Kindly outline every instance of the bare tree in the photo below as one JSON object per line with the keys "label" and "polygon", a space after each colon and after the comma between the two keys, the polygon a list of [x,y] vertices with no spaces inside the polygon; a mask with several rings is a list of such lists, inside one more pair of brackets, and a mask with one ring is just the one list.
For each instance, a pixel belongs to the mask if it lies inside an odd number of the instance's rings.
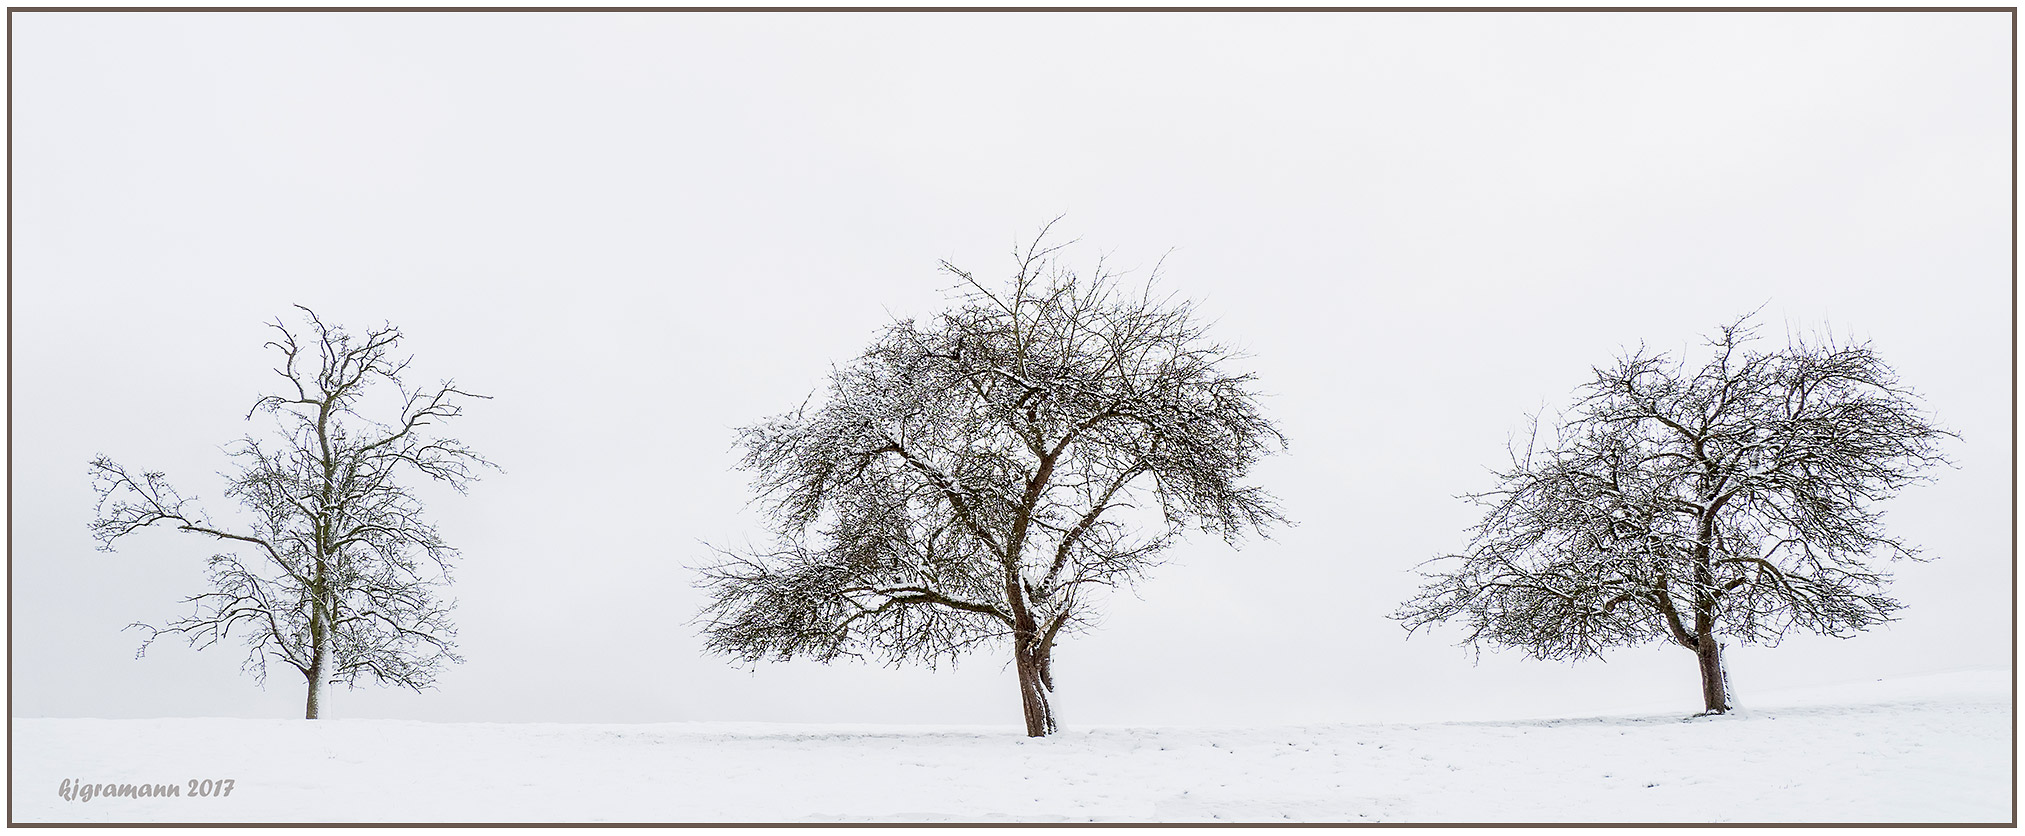
{"label": "bare tree", "polygon": [[[462,491],[488,462],[456,440],[435,434],[438,425],[462,415],[464,398],[481,398],[448,382],[410,390],[402,381],[410,361],[392,356],[403,334],[388,324],[355,336],[302,308],[309,326],[299,334],[277,320],[268,347],[282,355],[275,372],[285,380],[277,393],[260,397],[246,417],[263,412],[276,418],[276,433],[265,441],[249,435],[227,450],[238,467],[225,490],[252,518],[240,527],[211,521],[194,499],[181,496],[158,472],[133,472],[101,455],[89,466],[101,501],[91,530],[105,552],[126,535],[158,525],[211,538],[229,549],[208,559],[210,591],[190,597],[194,613],[159,628],[137,623],[147,634],[141,652],[162,635],[179,634],[201,650],[238,633],[249,649],[243,668],[264,682],[268,661],[277,659],[306,678],[306,718],[318,719],[327,682],[354,684],[362,676],[419,691],[430,686],[443,661],[457,662],[449,603],[437,599],[456,553],[424,519],[424,505],[404,482],[420,476]],[[390,422],[368,418],[362,408],[381,408]]]}
{"label": "bare tree", "polygon": [[1876,503],[1894,494],[1930,465],[1944,463],[1936,444],[1952,435],[1921,413],[1916,398],[1867,344],[1793,341],[1781,351],[1754,351],[1748,317],[1719,329],[1710,362],[1696,370],[1643,349],[1602,370],[1582,388],[1553,449],[1538,449],[1538,434],[1499,477],[1498,489],[1470,497],[1487,511],[1467,552],[1434,561],[1447,565],[1393,616],[1412,630],[1454,618],[1468,624],[1467,645],[1516,647],[1545,660],[1598,656],[1604,648],[1664,640],[1696,653],[1707,713],[1724,713],[1732,707],[1721,658],[1721,638],[1774,645],[1795,628],[1840,637],[1892,619],[1901,603],[1881,593],[1889,580],[1879,561],[1917,557],[1916,549],[1885,533]]}
{"label": "bare tree", "polygon": [[982,644],[1009,643],[1029,736],[1055,731],[1050,659],[1061,634],[1089,625],[1093,588],[1133,584],[1186,528],[1198,527],[1231,541],[1281,519],[1269,494],[1241,482],[1253,464],[1285,441],[1259,411],[1251,374],[1230,374],[1231,352],[1207,341],[1187,306],[1124,291],[1101,264],[1087,277],[1060,266],[1043,230],[1033,245],[1014,253],[1019,267],[1008,288],[996,291],[945,261],[942,268],[962,281],[963,303],[930,323],[894,322],[857,361],[833,372],[827,401],[742,430],[744,462],[778,527],[779,547],[733,554],[701,571],[712,598],[703,615],[710,650],[747,660],[879,656],[890,662],[950,660]]}

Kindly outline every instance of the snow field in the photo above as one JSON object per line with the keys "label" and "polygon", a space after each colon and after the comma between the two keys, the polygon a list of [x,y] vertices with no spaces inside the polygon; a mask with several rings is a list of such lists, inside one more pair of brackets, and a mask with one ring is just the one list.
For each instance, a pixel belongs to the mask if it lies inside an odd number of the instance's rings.
{"label": "snow field", "polygon": [[[628,725],[437,723],[383,720],[15,719],[11,790],[16,822],[233,821],[274,822],[1217,821],[1240,822],[2006,822],[2012,813],[2010,672],[1975,671],[1769,697],[1730,717],[1694,718],[1658,713],[1576,719],[1240,728],[1071,728],[1051,739],[1027,740],[1016,728],[680,723]],[[57,790],[65,778],[92,783],[175,783],[230,777],[237,783],[230,797],[62,799]]]}

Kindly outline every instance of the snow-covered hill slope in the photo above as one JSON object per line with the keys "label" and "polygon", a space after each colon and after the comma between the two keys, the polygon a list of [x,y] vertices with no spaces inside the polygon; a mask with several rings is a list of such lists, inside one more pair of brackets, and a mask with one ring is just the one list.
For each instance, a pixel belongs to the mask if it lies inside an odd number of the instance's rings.
{"label": "snow-covered hill slope", "polygon": [[[1051,739],[1028,740],[1014,729],[898,726],[456,724],[374,720],[279,721],[220,719],[17,719],[13,731],[12,811],[15,822],[217,821],[292,822],[899,821],[1574,822],[2006,822],[2012,817],[2010,673],[1973,671],[1764,697],[1734,716],[1690,719],[1664,714],[1494,722],[1206,728],[1073,728]],[[175,784],[180,797],[65,799],[64,780],[77,784]],[[189,797],[191,780],[232,779],[230,796]]]}

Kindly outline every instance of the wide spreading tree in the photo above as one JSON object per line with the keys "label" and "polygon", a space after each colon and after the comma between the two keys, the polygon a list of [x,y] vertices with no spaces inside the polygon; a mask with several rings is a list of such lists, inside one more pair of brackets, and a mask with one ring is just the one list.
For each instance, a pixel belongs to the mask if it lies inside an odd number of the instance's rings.
{"label": "wide spreading tree", "polygon": [[1706,712],[1725,713],[1732,706],[1721,657],[1722,640],[1774,644],[1794,629],[1841,637],[1891,619],[1902,604],[1883,593],[1889,579],[1880,563],[1919,556],[1915,548],[1885,532],[1878,503],[1920,477],[1922,469],[1944,461],[1936,446],[1951,435],[1925,415],[1914,395],[1869,345],[1797,340],[1770,350],[1756,350],[1747,317],[1718,330],[1707,363],[1690,369],[1683,360],[1640,350],[1603,369],[1582,388],[1551,444],[1533,443],[1515,454],[1494,490],[1470,497],[1486,510],[1467,552],[1436,560],[1428,583],[1394,614],[1412,631],[1452,619],[1468,626],[1467,645],[1517,648],[1542,659],[1590,658],[1611,647],[1666,641],[1696,654]]}
{"label": "wide spreading tree", "polygon": [[1269,493],[1244,481],[1258,459],[1285,445],[1282,436],[1261,413],[1252,375],[1234,371],[1235,354],[1207,338],[1190,305],[1153,297],[1150,284],[1130,290],[1102,267],[1080,276],[1039,241],[1014,253],[1018,266],[1008,286],[996,289],[945,262],[942,268],[963,283],[962,303],[926,322],[893,321],[857,360],[834,370],[825,400],[742,430],[744,463],[778,530],[775,548],[726,552],[702,571],[711,600],[703,614],[709,649],[745,660],[874,656],[890,662],[946,660],[988,644],[1011,651],[1029,735],[1042,736],[1057,729],[1050,662],[1061,635],[1089,624],[1099,589],[1133,584],[1189,528],[1215,533],[1230,541],[1282,520]]}

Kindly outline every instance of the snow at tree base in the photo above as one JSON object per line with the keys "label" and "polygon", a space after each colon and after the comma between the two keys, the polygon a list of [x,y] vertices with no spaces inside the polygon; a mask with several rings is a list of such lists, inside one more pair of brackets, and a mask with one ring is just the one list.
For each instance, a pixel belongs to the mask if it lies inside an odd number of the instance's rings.
{"label": "snow at tree base", "polygon": [[[1688,718],[1678,706],[1601,717],[1463,722],[1208,728],[1075,727],[1049,738],[1029,739],[1019,727],[967,727],[689,723],[625,725],[434,723],[389,720],[15,719],[12,811],[16,822],[678,822],[995,821],[1456,822],[2008,822],[2011,815],[2011,674],[2001,670],[1975,670],[1761,695],[1728,716]],[[64,781],[79,784],[172,784],[232,780],[230,796],[63,798]]]}

